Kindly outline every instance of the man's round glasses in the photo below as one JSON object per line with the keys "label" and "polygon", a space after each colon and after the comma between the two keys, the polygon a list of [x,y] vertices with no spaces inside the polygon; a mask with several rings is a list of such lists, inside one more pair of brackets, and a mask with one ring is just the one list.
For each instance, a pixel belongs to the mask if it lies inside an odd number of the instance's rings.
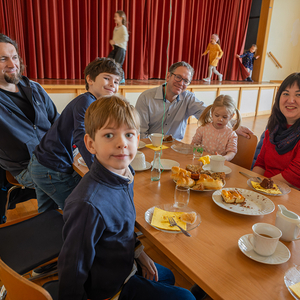
{"label": "man's round glasses", "polygon": [[174,75],[175,80],[176,82],[180,82],[183,81],[184,85],[189,85],[191,81],[188,80],[183,78],[183,77],[177,74],[172,73],[170,74]]}

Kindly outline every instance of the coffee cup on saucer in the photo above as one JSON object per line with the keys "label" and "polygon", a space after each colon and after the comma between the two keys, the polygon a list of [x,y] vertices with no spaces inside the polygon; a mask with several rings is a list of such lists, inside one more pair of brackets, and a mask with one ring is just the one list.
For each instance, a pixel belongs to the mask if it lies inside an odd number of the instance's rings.
{"label": "coffee cup on saucer", "polygon": [[140,151],[137,151],[136,155],[132,162],[131,163],[132,168],[135,170],[139,170],[146,169],[146,162],[144,153]]}
{"label": "coffee cup on saucer", "polygon": [[210,158],[210,167],[211,171],[216,172],[222,172],[224,168],[224,163],[226,159],[226,158],[220,155],[211,155]]}
{"label": "coffee cup on saucer", "polygon": [[282,234],[281,230],[276,227],[276,226],[266,223],[257,223],[252,226],[253,234],[253,250],[258,254],[262,256],[271,256],[275,251],[277,247],[279,239],[280,238]]}
{"label": "coffee cup on saucer", "polygon": [[158,147],[160,147],[162,144],[163,134],[159,133],[153,133],[149,135],[149,137],[151,141],[153,146]]}

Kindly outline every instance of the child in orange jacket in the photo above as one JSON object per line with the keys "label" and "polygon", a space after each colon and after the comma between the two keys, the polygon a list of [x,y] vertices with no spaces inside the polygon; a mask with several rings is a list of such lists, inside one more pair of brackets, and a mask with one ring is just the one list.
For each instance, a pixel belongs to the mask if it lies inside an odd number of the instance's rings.
{"label": "child in orange jacket", "polygon": [[207,78],[203,78],[204,81],[210,82],[213,71],[217,76],[218,74],[218,80],[222,82],[223,75],[216,70],[219,60],[222,56],[223,52],[220,46],[220,40],[218,35],[216,34],[212,34],[210,43],[208,45],[206,50],[202,55],[202,56],[207,54],[208,52],[209,54],[209,61],[208,76]]}

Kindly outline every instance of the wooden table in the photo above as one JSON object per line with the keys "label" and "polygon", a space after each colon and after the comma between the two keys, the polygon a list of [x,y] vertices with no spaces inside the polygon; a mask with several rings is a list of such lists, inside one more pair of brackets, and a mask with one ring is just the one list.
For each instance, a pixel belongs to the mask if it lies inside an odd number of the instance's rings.
{"label": "wooden table", "polygon": [[[293,299],[286,287],[283,279],[285,272],[295,264],[300,265],[300,240],[289,243],[283,242],[289,249],[292,255],[288,262],[278,265],[268,265],[257,262],[244,255],[238,247],[238,241],[241,236],[252,233],[252,225],[259,222],[269,223],[274,225],[277,211],[277,204],[282,204],[292,211],[300,215],[300,192],[293,189],[289,194],[280,197],[268,196],[275,203],[275,209],[270,215],[258,216],[242,215],[225,210],[215,204],[212,199],[212,192],[199,192],[191,191],[189,207],[200,214],[202,221],[199,227],[189,232],[193,235],[190,239],[182,234],[166,233],[155,229],[146,222],[144,216],[145,212],[151,207],[162,204],[173,203],[173,198],[175,185],[170,177],[171,171],[163,171],[160,181],[151,182],[151,171],[136,172],[134,190],[135,204],[137,216],[136,221],[136,227],[191,279],[200,286],[214,299],[264,299],[288,299]],[[226,176],[226,187],[234,187],[250,189],[247,184],[247,178],[239,174],[239,170],[251,174],[257,174],[226,161],[225,165],[232,169],[232,173]],[[166,144],[169,148],[162,151],[162,159],[171,159],[179,162],[184,169],[187,164],[192,163],[192,156],[178,153],[171,149],[171,143]],[[147,162],[153,161],[154,151],[146,147],[140,150],[145,154]],[[85,170],[78,165],[79,172],[86,173],[87,167]]]}

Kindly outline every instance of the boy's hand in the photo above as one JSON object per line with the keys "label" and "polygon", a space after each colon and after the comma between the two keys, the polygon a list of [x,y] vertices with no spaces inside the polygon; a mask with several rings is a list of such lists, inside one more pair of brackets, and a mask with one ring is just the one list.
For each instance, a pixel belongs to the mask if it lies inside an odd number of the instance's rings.
{"label": "boy's hand", "polygon": [[261,56],[256,56],[256,60],[257,59]]}
{"label": "boy's hand", "polygon": [[153,280],[158,281],[158,272],[154,263],[144,251],[142,251],[138,258],[135,260],[138,262],[142,269],[142,273],[143,277],[149,280]]}
{"label": "boy's hand", "polygon": [[241,58],[240,57],[237,53],[236,56],[237,58]]}

